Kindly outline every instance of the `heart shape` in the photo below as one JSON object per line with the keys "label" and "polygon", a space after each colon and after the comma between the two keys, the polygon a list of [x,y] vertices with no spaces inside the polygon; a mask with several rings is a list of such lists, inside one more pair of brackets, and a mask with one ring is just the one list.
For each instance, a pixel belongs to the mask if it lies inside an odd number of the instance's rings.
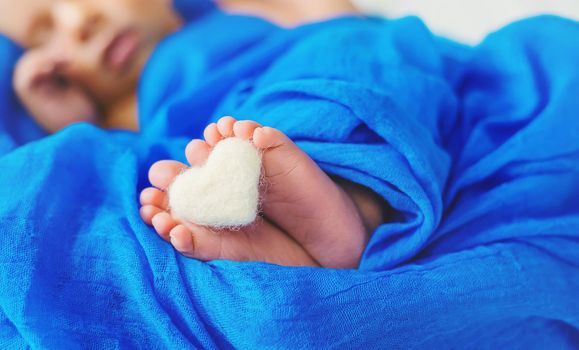
{"label": "heart shape", "polygon": [[260,152],[251,142],[237,138],[228,138],[219,142],[214,148],[203,166],[190,168],[178,176],[168,190],[170,210],[176,218],[204,226],[219,228],[231,228],[243,226],[253,223],[257,217],[259,201],[259,187],[261,171],[261,159]]}

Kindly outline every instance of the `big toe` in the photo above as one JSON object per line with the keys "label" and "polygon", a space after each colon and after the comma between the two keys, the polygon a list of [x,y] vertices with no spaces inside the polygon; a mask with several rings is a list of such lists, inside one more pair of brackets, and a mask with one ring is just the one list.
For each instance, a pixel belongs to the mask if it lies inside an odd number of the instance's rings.
{"label": "big toe", "polygon": [[268,127],[259,127],[254,130],[253,135],[253,142],[255,146],[261,149],[275,148],[280,146],[294,144],[285,134],[278,130],[274,128]]}
{"label": "big toe", "polygon": [[[170,241],[174,248],[182,254],[188,257],[204,261],[216,260],[222,258],[221,254],[223,243],[221,234],[212,231],[206,228],[189,223],[188,224],[175,226],[170,232]],[[227,257],[227,258],[235,260],[235,256]]]}
{"label": "big toe", "polygon": [[187,228],[183,225],[177,225],[171,230],[169,235],[171,243],[176,250],[182,254],[186,256],[191,258],[195,258],[195,248],[193,240],[192,232]]}
{"label": "big toe", "polygon": [[260,124],[254,121],[248,120],[240,121],[235,123],[233,127],[234,135],[239,138],[246,140],[250,140],[253,138],[254,130],[262,126]]}

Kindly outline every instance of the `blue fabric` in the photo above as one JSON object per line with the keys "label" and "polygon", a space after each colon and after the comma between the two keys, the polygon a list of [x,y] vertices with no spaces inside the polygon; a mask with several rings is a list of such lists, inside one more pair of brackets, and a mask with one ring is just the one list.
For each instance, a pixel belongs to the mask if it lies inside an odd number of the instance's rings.
{"label": "blue fabric", "polygon": [[[238,348],[476,348],[573,349],[579,342],[579,98],[578,44],[579,26],[575,22],[552,17],[535,18],[508,26],[473,49],[433,37],[417,19],[392,20],[346,18],[284,31],[257,19],[213,14],[205,16],[163,42],[148,65],[140,84],[140,134],[102,130],[82,123],[35,142],[15,141],[0,157],[0,347],[5,348]],[[146,172],[151,162],[168,157],[183,160],[182,150],[189,139],[201,136],[204,125],[224,114],[253,119],[285,131],[328,172],[371,188],[393,207],[390,220],[375,231],[357,270],[343,271],[220,261],[204,263],[180,256],[139,219],[137,193],[147,185]],[[6,126],[13,116],[2,106],[2,138],[16,140],[15,132]]]}

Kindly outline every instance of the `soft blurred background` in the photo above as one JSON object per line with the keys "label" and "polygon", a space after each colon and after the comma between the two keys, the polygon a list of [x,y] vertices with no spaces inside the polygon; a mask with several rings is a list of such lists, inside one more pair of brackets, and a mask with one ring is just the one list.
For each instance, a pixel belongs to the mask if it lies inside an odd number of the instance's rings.
{"label": "soft blurred background", "polygon": [[553,14],[579,20],[579,0],[352,0],[358,5],[365,10],[392,18],[408,15],[416,15],[422,18],[431,29],[438,34],[470,44],[475,44],[479,42],[489,33],[496,30],[510,22],[518,19],[541,14]]}

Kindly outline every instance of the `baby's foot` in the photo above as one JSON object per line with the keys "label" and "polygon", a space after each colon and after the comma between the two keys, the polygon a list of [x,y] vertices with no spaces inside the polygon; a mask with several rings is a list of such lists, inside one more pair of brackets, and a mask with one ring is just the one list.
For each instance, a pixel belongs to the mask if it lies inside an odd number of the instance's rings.
{"label": "baby's foot", "polygon": [[[159,235],[181,253],[186,256],[205,261],[222,259],[238,261],[260,261],[289,266],[314,266],[318,265],[300,245],[278,228],[266,220],[258,220],[251,225],[237,230],[220,230],[216,231],[190,222],[181,220],[171,215],[166,191],[176,177],[187,168],[184,164],[173,161],[159,161],[150,170],[149,175],[151,183],[155,186],[143,190],[141,194],[141,216],[146,223],[153,226]],[[192,166],[202,166],[209,153],[209,145],[202,140],[193,140],[187,148],[188,159]]]}
{"label": "baby's foot", "polygon": [[347,194],[337,185],[300,149],[287,136],[275,129],[261,126],[253,121],[237,121],[230,117],[224,117],[216,124],[209,125],[205,131],[205,141],[193,140],[186,149],[187,160],[194,166],[202,165],[214,146],[223,138],[234,137],[252,141],[255,146],[263,151],[263,167],[267,185],[262,194],[262,210],[264,218],[253,225],[234,232],[226,231],[217,232],[186,222],[180,222],[171,216],[167,208],[167,197],[164,191],[186,166],[178,162],[168,161],[157,162],[150,170],[150,181],[156,188],[145,189],[141,196],[141,214],[145,222],[152,224],[160,235],[169,241],[185,255],[203,260],[223,259],[264,261],[286,265],[318,265],[336,268],[356,268],[367,241],[367,234],[357,208]]}

